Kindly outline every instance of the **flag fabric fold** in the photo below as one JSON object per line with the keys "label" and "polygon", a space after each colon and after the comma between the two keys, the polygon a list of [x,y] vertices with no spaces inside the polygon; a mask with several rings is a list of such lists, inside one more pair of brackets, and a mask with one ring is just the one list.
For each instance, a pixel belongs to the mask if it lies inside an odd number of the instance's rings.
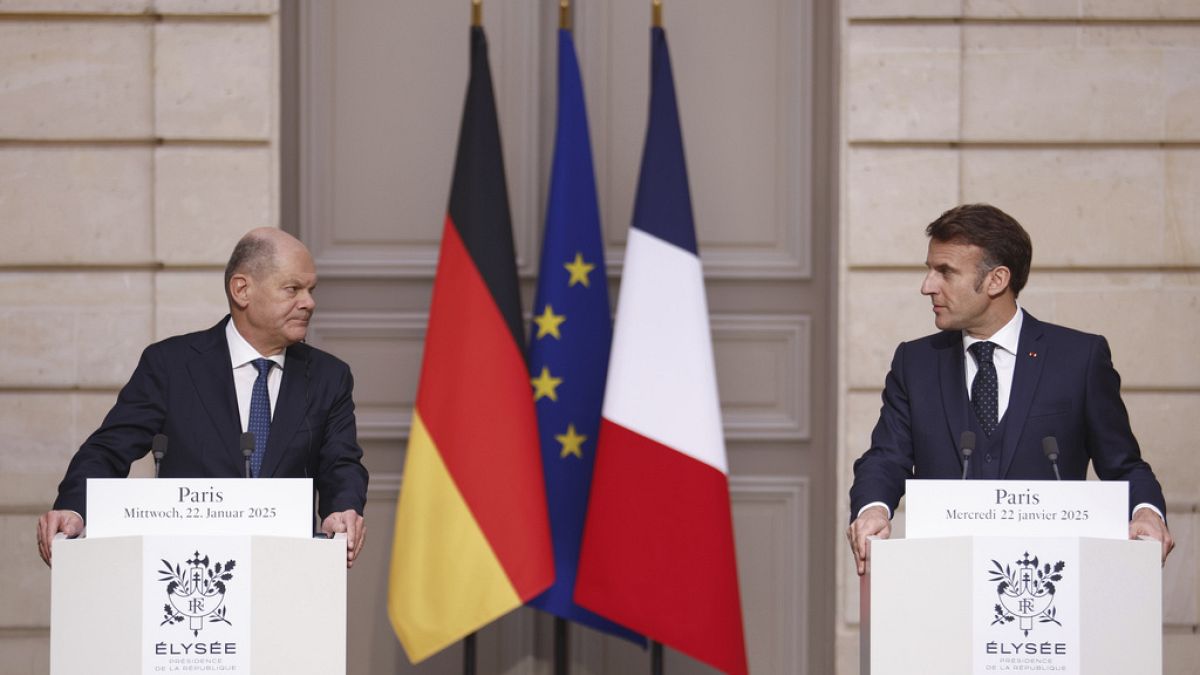
{"label": "flag fabric fold", "polygon": [[553,543],[556,576],[553,586],[528,604],[566,619],[643,644],[645,638],[577,605],[572,599],[594,460],[612,331],[603,245],[583,87],[570,30],[558,30],[558,101],[556,134],[539,277],[535,299],[529,349],[530,371],[539,426],[542,461]]}
{"label": "flag fabric fold", "polygon": [[678,112],[665,32],[652,28],[651,90],[649,122],[619,296],[596,459],[574,598],[582,606],[732,675],[745,675],[747,669],[726,460],[701,263],[698,254]]}
{"label": "flag fabric fold", "polygon": [[530,391],[510,217],[497,118],[483,28],[471,28],[470,77],[465,100],[449,204],[431,302],[423,361],[397,510],[389,578],[388,611],[392,625],[410,660],[417,663],[540,594],[554,579],[553,561],[541,468],[537,451],[537,424]]}

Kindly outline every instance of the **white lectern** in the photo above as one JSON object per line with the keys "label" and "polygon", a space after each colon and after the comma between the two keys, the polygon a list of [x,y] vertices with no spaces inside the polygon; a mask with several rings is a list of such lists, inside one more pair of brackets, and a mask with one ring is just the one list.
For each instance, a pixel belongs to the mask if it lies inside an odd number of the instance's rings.
{"label": "white lectern", "polygon": [[[302,531],[311,532],[311,481],[301,481],[283,491],[288,495],[262,498],[261,480],[203,481],[203,485],[162,480],[122,480],[111,504],[97,504],[92,496],[106,491],[89,483],[88,538],[53,542],[51,617],[51,675],[185,673],[235,673],[245,675],[340,675],[346,669],[346,551],[344,537],[331,540],[247,533],[230,535],[210,534],[230,518],[244,521],[234,531],[272,531],[288,520],[286,530],[295,531],[297,515],[305,513]],[[128,520],[144,520],[146,531],[175,533],[138,536],[102,536],[129,528]],[[199,491],[222,501],[195,506],[165,503]]]}
{"label": "white lectern", "polygon": [[[1072,536],[1059,533],[1126,534],[1125,507],[1093,502],[1112,500],[1099,483],[1011,482],[988,482],[910,481],[908,514],[911,533],[914,510],[922,520],[915,529],[929,537],[872,541],[868,573],[861,581],[862,673],[872,675],[910,674],[1059,673],[1097,675],[1162,672],[1161,545],[1155,541],[1128,541],[1122,536]],[[1022,495],[1025,503],[995,504],[997,488],[1009,495]],[[1092,523],[1094,513],[1118,512],[1120,522]],[[991,529],[1001,530],[1002,536],[986,536]],[[912,509],[914,496],[922,503]]]}

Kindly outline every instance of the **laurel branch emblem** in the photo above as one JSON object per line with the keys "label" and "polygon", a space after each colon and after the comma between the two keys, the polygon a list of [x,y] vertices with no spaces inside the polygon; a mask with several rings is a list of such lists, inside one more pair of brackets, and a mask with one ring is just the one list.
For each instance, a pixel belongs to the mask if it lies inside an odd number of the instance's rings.
{"label": "laurel branch emblem", "polygon": [[1062,571],[1066,567],[1065,562],[1059,561],[1053,565],[1048,562],[1042,565],[1036,556],[1031,560],[1027,551],[1022,558],[1015,561],[1015,567],[1008,565],[1003,566],[996,560],[991,561],[993,567],[988,571],[989,581],[997,582],[996,592],[999,601],[994,607],[994,618],[992,625],[1009,623],[1016,621],[1026,637],[1032,629],[1034,620],[1040,623],[1052,623],[1063,626],[1057,618],[1057,611],[1053,604],[1057,585],[1063,578]]}
{"label": "laurel branch emblem", "polygon": [[232,581],[236,560],[211,563],[209,556],[202,557],[198,551],[186,562],[187,568],[162,559],[164,568],[159,571],[161,582],[167,582],[166,593],[169,601],[164,606],[164,619],[159,625],[172,625],[188,621],[188,627],[196,636],[203,627],[206,616],[209,623],[219,622],[232,625],[226,617],[226,608],[223,604],[226,592],[226,582]]}

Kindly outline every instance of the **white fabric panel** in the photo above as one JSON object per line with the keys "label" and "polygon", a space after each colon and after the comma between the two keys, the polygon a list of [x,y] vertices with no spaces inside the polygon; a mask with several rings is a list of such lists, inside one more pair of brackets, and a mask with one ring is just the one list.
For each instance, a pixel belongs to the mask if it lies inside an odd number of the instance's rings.
{"label": "white fabric panel", "polygon": [[632,227],[628,239],[622,282],[619,294],[603,414],[607,419],[728,473],[701,263],[695,255]]}

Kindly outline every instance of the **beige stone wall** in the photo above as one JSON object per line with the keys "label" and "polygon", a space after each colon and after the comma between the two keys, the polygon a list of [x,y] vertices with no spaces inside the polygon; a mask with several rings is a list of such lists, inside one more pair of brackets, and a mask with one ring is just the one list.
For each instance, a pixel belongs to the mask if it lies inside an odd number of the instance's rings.
{"label": "beige stone wall", "polygon": [[146,344],[165,336],[212,325],[225,311],[220,271],[236,237],[247,228],[278,224],[278,55],[277,0],[0,0],[0,277],[0,542],[0,671],[17,675],[48,673],[49,573],[34,552],[34,522],[50,504],[70,454],[103,417]]}
{"label": "beige stone wall", "polygon": [[[1193,344],[1200,327],[1200,3],[1193,0],[849,0],[843,3],[842,42],[840,332],[840,476],[843,514],[853,459],[862,453],[879,410],[879,391],[895,344],[933,331],[928,302],[918,294],[926,243],[921,229],[945,209],[960,202],[988,201],[1005,209],[1025,225],[1035,242],[1034,269],[1021,303],[1039,318],[1106,335],[1110,340],[1134,428],[1166,489],[1171,527],[1180,545],[1164,570],[1164,648],[1167,673],[1191,673],[1200,659],[1200,574],[1198,493],[1200,461],[1195,453],[1195,421],[1200,415],[1200,352]],[[838,673],[858,673],[858,583],[844,545],[839,541]]]}

